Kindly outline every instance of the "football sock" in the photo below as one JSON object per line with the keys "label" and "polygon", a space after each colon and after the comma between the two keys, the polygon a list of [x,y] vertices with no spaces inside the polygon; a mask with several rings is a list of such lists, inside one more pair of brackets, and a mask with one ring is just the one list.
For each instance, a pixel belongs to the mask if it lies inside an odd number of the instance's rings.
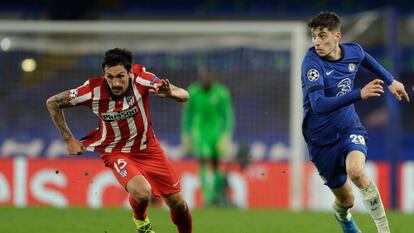
{"label": "football sock", "polygon": [[207,167],[206,164],[201,164],[200,167],[200,172],[201,186],[203,197],[204,203],[207,204],[211,204],[211,189],[209,180]]}
{"label": "football sock", "polygon": [[179,211],[175,211],[171,209],[170,210],[170,216],[173,222],[177,227],[179,233],[191,233],[192,231],[192,217],[189,211],[189,209],[187,205],[186,204],[185,210]]}
{"label": "football sock", "polygon": [[351,215],[349,209],[351,208],[347,208],[340,206],[335,202],[334,202],[332,206],[334,210],[337,217],[343,221],[347,222],[351,219]]}
{"label": "football sock", "polygon": [[145,220],[147,216],[147,215],[146,211],[149,203],[147,202],[139,202],[133,198],[130,194],[129,197],[129,202],[132,208],[134,216],[135,219],[140,220]]}
{"label": "football sock", "polygon": [[371,181],[369,185],[365,188],[360,190],[364,204],[374,221],[376,225],[377,229],[379,233],[388,233],[390,232],[388,223],[386,215],[382,201],[378,190],[375,184]]}
{"label": "football sock", "polygon": [[221,197],[222,193],[223,183],[223,176],[220,170],[218,169],[217,168],[214,172],[214,188],[212,193],[212,197],[213,201],[219,201]]}

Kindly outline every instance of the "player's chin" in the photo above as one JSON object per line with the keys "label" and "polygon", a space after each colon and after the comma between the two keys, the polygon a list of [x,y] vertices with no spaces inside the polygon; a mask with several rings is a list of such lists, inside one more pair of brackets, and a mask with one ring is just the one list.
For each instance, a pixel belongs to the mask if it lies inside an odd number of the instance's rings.
{"label": "player's chin", "polygon": [[324,57],[327,55],[324,51],[320,50],[316,50],[316,53],[319,55],[317,56]]}
{"label": "player's chin", "polygon": [[125,93],[121,90],[116,90],[112,89],[112,93],[113,95],[118,97],[123,95]]}

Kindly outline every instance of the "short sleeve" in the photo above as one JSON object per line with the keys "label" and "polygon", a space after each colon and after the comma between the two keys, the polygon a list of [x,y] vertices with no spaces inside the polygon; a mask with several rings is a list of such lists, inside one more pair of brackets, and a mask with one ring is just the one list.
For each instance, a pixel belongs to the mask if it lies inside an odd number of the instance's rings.
{"label": "short sleeve", "polygon": [[157,84],[162,84],[162,80],[152,73],[147,71],[146,70],[144,66],[137,64],[132,67],[132,71],[135,77],[134,78],[134,82],[147,89],[152,92],[156,92],[158,89]]}
{"label": "short sleeve", "polygon": [[91,101],[92,97],[92,93],[89,80],[83,84],[83,85],[73,89],[68,90],[67,94],[67,98],[70,103],[75,106],[82,105],[86,106],[90,106]]}
{"label": "short sleeve", "polygon": [[305,58],[302,64],[302,66],[301,77],[306,89],[307,93],[317,90],[323,89],[324,87],[323,71],[319,64],[315,61],[309,58]]}

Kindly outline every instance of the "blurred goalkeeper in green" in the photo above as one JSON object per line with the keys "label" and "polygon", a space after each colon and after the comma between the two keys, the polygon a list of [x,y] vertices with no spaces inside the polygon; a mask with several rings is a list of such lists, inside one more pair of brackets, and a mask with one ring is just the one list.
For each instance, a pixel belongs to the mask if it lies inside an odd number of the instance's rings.
{"label": "blurred goalkeeper in green", "polygon": [[188,91],[191,97],[184,108],[182,122],[182,142],[186,151],[199,159],[200,165],[199,169],[202,192],[205,205],[214,205],[223,204],[226,199],[224,187],[225,177],[219,169],[219,160],[221,156],[228,154],[234,127],[234,116],[231,98],[229,91],[225,86],[214,81],[214,75],[209,72],[200,72],[200,76],[198,81],[189,86]]}

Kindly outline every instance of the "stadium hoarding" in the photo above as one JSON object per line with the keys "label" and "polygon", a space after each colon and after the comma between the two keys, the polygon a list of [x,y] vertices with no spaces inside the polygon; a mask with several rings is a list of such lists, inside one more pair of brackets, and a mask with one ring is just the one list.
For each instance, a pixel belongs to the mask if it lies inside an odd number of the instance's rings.
{"label": "stadium hoarding", "polygon": [[[85,159],[72,157],[64,159],[49,159],[41,158],[29,159],[16,157],[0,159],[0,204],[22,207],[27,206],[51,206],[55,207],[84,206],[94,208],[114,206],[127,207],[128,201],[126,193],[118,183],[109,169],[105,168],[103,163],[99,159],[89,158]],[[226,171],[228,182],[228,190],[227,195],[232,204],[241,208],[265,208],[288,209],[290,200],[289,193],[289,165],[285,162],[253,162],[247,167],[243,169],[236,164],[221,164]],[[307,163],[304,170],[305,177],[303,186],[305,192],[302,196],[305,208],[311,210],[324,210],[329,209],[333,196],[323,184],[312,164]],[[198,167],[196,162],[192,160],[173,162],[177,170],[180,180],[182,193],[192,208],[203,207],[198,174]],[[399,209],[405,212],[414,212],[414,171],[414,163],[407,162],[399,168],[400,198],[400,205]],[[378,184],[386,208],[389,208],[389,169],[386,163],[377,162],[367,164],[367,171]],[[357,197],[356,210],[364,211],[363,203]]]}

